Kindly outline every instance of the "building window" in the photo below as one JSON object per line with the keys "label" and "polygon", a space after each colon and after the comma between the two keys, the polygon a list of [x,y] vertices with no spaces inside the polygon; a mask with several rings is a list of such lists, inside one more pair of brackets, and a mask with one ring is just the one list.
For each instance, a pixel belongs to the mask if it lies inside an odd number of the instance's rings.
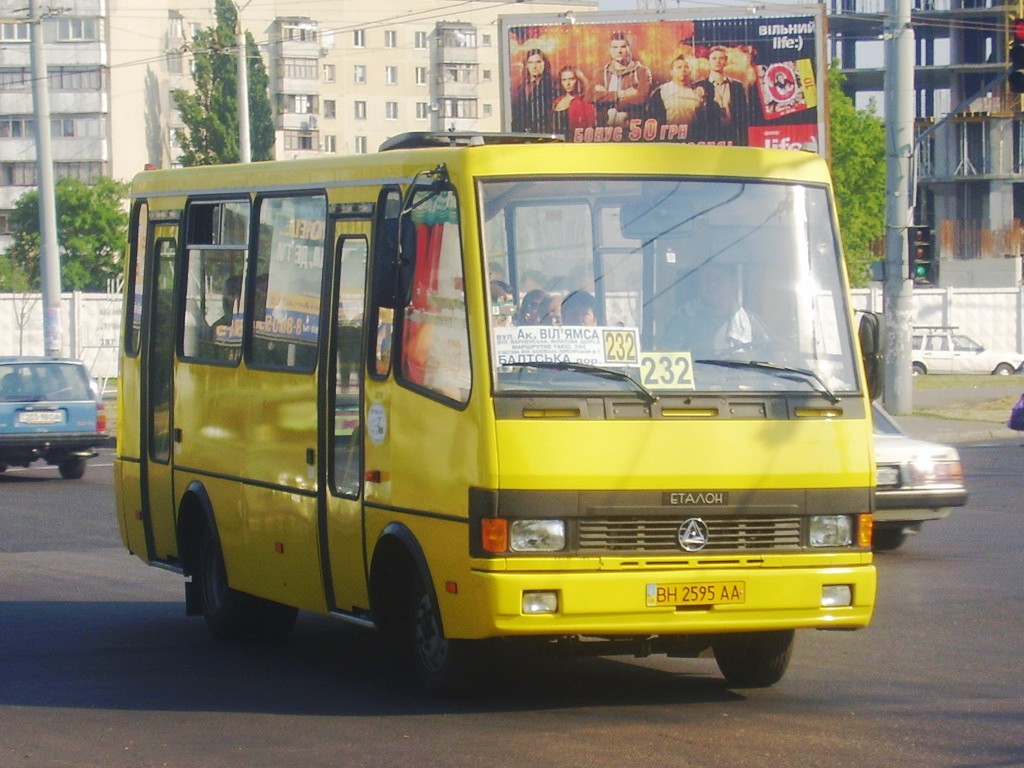
{"label": "building window", "polygon": [[31,81],[30,76],[30,70],[26,68],[10,67],[12,68],[0,68],[0,92],[7,91],[24,91],[29,89]]}
{"label": "building window", "polygon": [[429,104],[426,102],[416,102],[416,120],[423,120],[428,119],[429,115]]}
{"label": "building window", "polygon": [[100,162],[77,162],[59,163],[54,164],[54,173],[57,178],[72,178],[87,184],[94,184],[103,174],[103,164]]}
{"label": "building window", "polygon": [[367,70],[365,65],[354,65],[354,82],[357,84],[365,84],[367,77]]}
{"label": "building window", "polygon": [[282,28],[282,36],[285,41],[315,42],[317,38],[317,32],[316,27],[287,25]]}
{"label": "building window", "polygon": [[489,69],[483,69],[481,75],[481,80],[485,82],[490,82],[492,79],[492,71]]}
{"label": "building window", "polygon": [[385,30],[384,34],[385,38],[385,48],[397,48],[397,30]]}
{"label": "building window", "polygon": [[5,117],[0,117],[0,138],[34,138],[34,121],[28,118],[3,116]]}
{"label": "building window", "polygon": [[295,79],[316,80],[318,63],[316,59],[306,58],[284,58],[284,77],[290,79]]}
{"label": "building window", "polygon": [[477,117],[477,101],[474,99],[465,99],[450,98],[441,100],[441,109],[442,113],[445,118],[467,118],[471,119]]}
{"label": "building window", "polygon": [[477,82],[478,69],[476,64],[462,63],[447,63],[442,65],[442,74],[444,82],[451,83],[472,84]]}
{"label": "building window", "polygon": [[336,136],[334,135],[324,135],[323,137],[324,141],[323,150],[325,152],[334,154],[337,153]]}
{"label": "building window", "polygon": [[476,34],[475,30],[466,28],[460,28],[458,29],[445,29],[439,39],[439,43],[444,47],[463,48],[477,48]]}
{"label": "building window", "polygon": [[282,113],[297,114],[318,114],[319,110],[319,98],[317,95],[305,94],[280,94],[279,108]]}
{"label": "building window", "polygon": [[[80,117],[76,118],[67,117],[51,119],[51,137],[56,138],[101,138],[101,128],[102,124],[99,118]],[[0,124],[0,131],[2,131],[2,124]]]}
{"label": "building window", "polygon": [[0,24],[0,41],[5,42],[30,42],[30,33],[28,24],[24,22],[4,22]]}
{"label": "building window", "polygon": [[336,100],[329,100],[325,99],[323,103],[323,116],[326,118],[336,118]]}
{"label": "building window", "polygon": [[398,81],[398,70],[397,66],[392,66],[390,65],[385,67],[385,77],[387,85],[396,85]]}
{"label": "building window", "polygon": [[360,154],[366,154],[368,151],[368,144],[367,137],[363,136],[355,136],[355,153]]}
{"label": "building window", "polygon": [[481,34],[481,47],[492,47],[492,39],[490,34]]}
{"label": "building window", "polygon": [[335,83],[335,77],[336,69],[334,64],[323,64],[322,71],[323,82],[328,83]]}
{"label": "building window", "polygon": [[96,20],[91,18],[58,17],[58,40],[65,42],[74,42],[93,41],[97,40],[97,27]]}
{"label": "building window", "polygon": [[287,151],[303,151],[314,150],[318,148],[318,132],[313,131],[291,130],[283,130],[284,149]]}
{"label": "building window", "polygon": [[423,50],[428,47],[428,33],[424,31],[417,31],[415,34],[415,49]]}
{"label": "building window", "polygon": [[361,29],[357,29],[353,31],[353,43],[354,47],[359,48],[365,48],[365,30]]}
{"label": "building window", "polygon": [[428,67],[417,66],[415,70],[416,85],[426,85],[428,78]]}
{"label": "building window", "polygon": [[360,120],[365,120],[367,115],[367,106],[366,101],[358,100],[354,102],[354,118]]}
{"label": "building window", "polygon": [[181,53],[173,52],[168,52],[166,59],[168,73],[178,75],[182,74],[184,71],[183,56]]}
{"label": "building window", "polygon": [[484,117],[490,117],[492,114],[492,105],[488,103],[482,104],[482,113]]}
{"label": "building window", "polygon": [[388,101],[385,105],[385,115],[388,120],[398,120],[398,102]]}
{"label": "building window", "polygon": [[70,91],[97,91],[103,87],[102,71],[98,68],[66,67],[48,68],[51,90]]}

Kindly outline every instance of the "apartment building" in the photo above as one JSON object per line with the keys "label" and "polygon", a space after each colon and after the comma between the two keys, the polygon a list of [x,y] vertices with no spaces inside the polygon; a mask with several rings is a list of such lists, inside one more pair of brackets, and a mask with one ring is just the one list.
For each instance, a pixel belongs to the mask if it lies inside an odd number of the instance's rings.
{"label": "apartment building", "polygon": [[[596,11],[597,0],[551,2],[483,0],[403,0],[389,4],[367,0],[305,4],[273,0],[256,4],[238,3],[242,28],[253,35],[268,71],[276,134],[275,155],[278,159],[314,156],[321,153],[372,153],[391,135],[411,130],[500,130],[501,112],[498,16]],[[89,182],[102,174],[126,181],[145,167],[172,167],[181,155],[177,136],[182,127],[171,93],[190,86],[191,43],[197,30],[216,24],[213,0],[72,0],[39,19],[49,75],[52,144],[56,178],[72,175]],[[0,252],[10,241],[7,217],[17,198],[36,185],[29,23],[24,0],[0,0]]]}

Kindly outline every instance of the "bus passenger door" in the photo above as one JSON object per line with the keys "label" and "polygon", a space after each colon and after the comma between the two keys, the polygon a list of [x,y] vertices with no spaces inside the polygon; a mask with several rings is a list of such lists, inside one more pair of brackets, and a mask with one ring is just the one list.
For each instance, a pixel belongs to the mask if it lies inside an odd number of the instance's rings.
{"label": "bus passenger door", "polygon": [[174,277],[178,229],[176,224],[155,226],[150,264],[149,309],[148,340],[142,344],[142,395],[140,421],[142,433],[142,510],[148,550],[150,559],[166,560],[177,555],[172,477],[172,408],[174,364],[174,322],[173,313]]}
{"label": "bus passenger door", "polygon": [[368,222],[342,221],[336,225],[334,296],[335,322],[330,344],[329,364],[320,368],[330,379],[327,383],[327,415],[319,421],[326,433],[320,444],[325,447],[326,471],[326,518],[320,527],[326,534],[327,573],[325,578],[330,607],[345,611],[368,607],[362,544],[362,517],[363,429],[362,403],[364,316],[366,283]]}

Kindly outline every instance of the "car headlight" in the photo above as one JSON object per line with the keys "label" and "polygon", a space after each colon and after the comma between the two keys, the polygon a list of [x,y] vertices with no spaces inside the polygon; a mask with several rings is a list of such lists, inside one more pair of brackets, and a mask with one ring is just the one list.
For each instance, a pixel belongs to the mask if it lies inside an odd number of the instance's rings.
{"label": "car headlight", "polygon": [[964,481],[963,467],[961,461],[914,460],[907,465],[908,479],[908,485],[915,486],[950,485],[957,486],[963,485]]}
{"label": "car headlight", "polygon": [[840,547],[852,545],[853,522],[851,517],[846,515],[826,515],[824,516],[812,516],[809,520],[809,544],[813,547]]}
{"label": "car headlight", "polygon": [[521,552],[550,552],[562,550],[565,546],[565,525],[563,520],[531,520],[517,519],[511,521],[509,546],[512,551]]}

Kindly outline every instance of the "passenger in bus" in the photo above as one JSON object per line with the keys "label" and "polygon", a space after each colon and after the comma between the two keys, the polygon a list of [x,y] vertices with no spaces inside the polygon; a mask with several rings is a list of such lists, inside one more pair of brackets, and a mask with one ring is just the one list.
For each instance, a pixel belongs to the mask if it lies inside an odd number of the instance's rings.
{"label": "passenger in bus", "polygon": [[516,325],[541,325],[550,299],[547,293],[541,289],[535,288],[526,293],[521,303],[515,319]]}
{"label": "passenger in bus", "polygon": [[578,290],[567,295],[561,303],[561,316],[563,325],[578,326],[597,326],[596,302],[593,296],[589,292]]}
{"label": "passenger in bus", "polygon": [[696,268],[696,280],[691,279],[693,272],[676,285],[676,296],[682,298],[678,312],[669,320],[658,345],[661,350],[690,351],[694,358],[713,357],[745,351],[768,342],[768,332],[762,321],[741,305],[737,277],[734,269],[720,265],[704,264]]}
{"label": "passenger in bus", "polygon": [[543,307],[543,311],[541,317],[540,325],[562,325],[562,298],[560,294],[556,293],[548,294],[548,298]]}
{"label": "passenger in bus", "polygon": [[515,303],[511,286],[502,280],[491,280],[490,284],[491,292],[491,308],[494,325],[506,326],[512,324],[515,313]]}

